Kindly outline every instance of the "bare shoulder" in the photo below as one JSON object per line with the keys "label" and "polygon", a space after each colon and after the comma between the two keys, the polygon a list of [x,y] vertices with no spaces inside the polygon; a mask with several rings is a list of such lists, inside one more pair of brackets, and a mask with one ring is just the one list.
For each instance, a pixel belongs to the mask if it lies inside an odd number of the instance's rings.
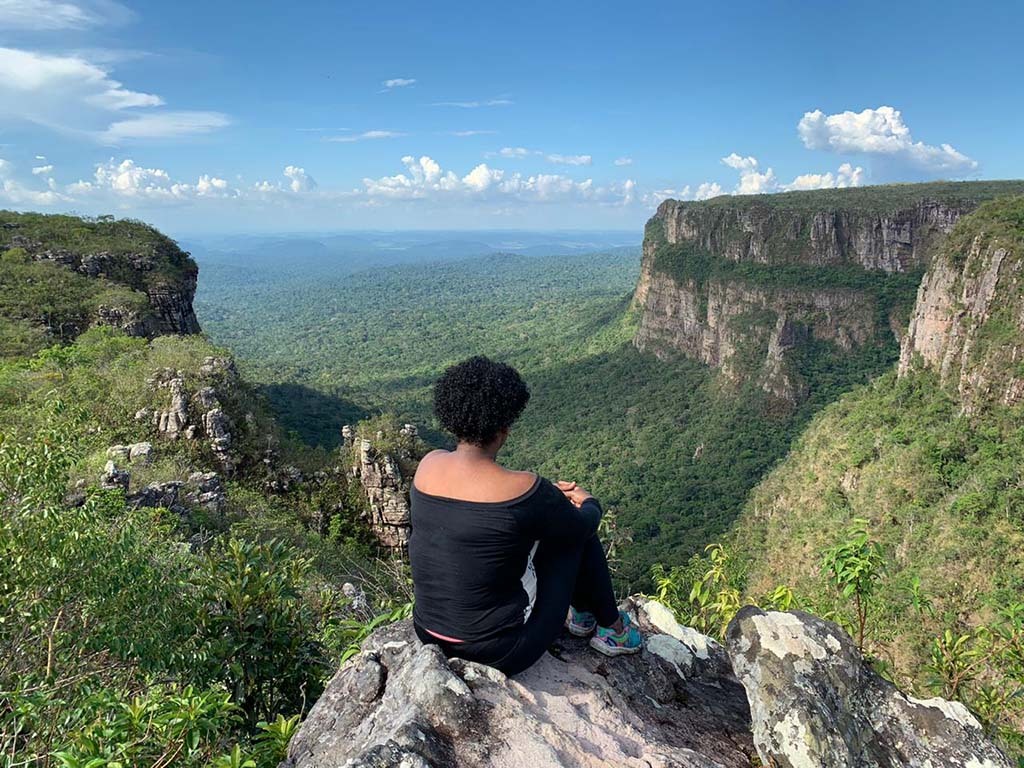
{"label": "bare shoulder", "polygon": [[506,477],[507,487],[511,490],[515,490],[524,493],[532,488],[534,484],[538,481],[538,475],[529,471],[503,469]]}
{"label": "bare shoulder", "polygon": [[432,471],[445,463],[445,459],[452,456],[452,452],[442,449],[437,449],[431,451],[421,458],[417,466],[416,473],[417,476],[424,475],[429,475]]}

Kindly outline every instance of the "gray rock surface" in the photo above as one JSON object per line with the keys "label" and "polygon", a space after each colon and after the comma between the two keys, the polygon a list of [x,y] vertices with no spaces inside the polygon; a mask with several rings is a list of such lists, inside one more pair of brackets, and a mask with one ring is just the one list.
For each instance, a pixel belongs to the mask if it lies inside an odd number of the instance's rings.
{"label": "gray rock surface", "polygon": [[734,672],[747,691],[753,724],[754,739],[762,761],[778,768],[938,768],[950,765],[977,768],[1010,768],[1010,761],[985,737],[978,722],[962,704],[938,699],[919,701],[902,693],[867,666],[849,636],[834,624],[801,612],[766,612],[748,605],[737,614],[727,631],[727,645]]}
{"label": "gray rock surface", "polygon": [[[447,660],[435,646],[421,646],[406,620],[376,632],[332,680],[291,743],[285,768],[328,768],[366,766],[553,768],[567,766],[620,766],[624,768],[749,768],[753,754],[746,703],[740,686],[715,665],[724,658],[720,650],[712,655],[703,641],[691,648],[666,634],[659,634],[662,654],[645,651],[635,656],[609,659],[587,648],[586,641],[566,635],[535,666],[511,680],[492,668],[456,659]],[[686,673],[664,656],[675,656],[692,661]]]}

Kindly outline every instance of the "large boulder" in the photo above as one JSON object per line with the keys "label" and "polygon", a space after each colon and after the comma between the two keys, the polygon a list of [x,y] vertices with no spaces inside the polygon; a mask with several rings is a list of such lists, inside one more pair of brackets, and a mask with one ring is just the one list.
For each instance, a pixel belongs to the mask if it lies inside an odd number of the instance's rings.
{"label": "large boulder", "polygon": [[[444,657],[436,647],[419,644],[408,620],[377,631],[363,644],[363,649],[336,674],[292,741],[283,768],[321,768],[385,766],[437,766],[554,768],[564,766],[614,766],[644,768],[749,768],[754,754],[746,702],[741,686],[728,673],[724,651],[692,630],[684,631],[665,613],[641,604],[638,619],[651,645],[639,655],[609,659],[589,649],[586,642],[565,634],[543,658],[527,671],[511,679],[491,667]],[[672,633],[686,635],[691,646]],[[651,618],[666,620],[656,626]]]}
{"label": "large boulder", "polygon": [[1011,768],[1008,759],[986,739],[978,722],[961,703],[935,699],[923,701],[909,697],[877,674],[866,664],[849,636],[835,624],[801,612],[767,612],[749,605],[740,611],[728,628],[726,641],[734,672],[747,691],[753,724],[754,741],[764,763],[779,768],[939,768],[943,766],[969,766],[973,768]]}

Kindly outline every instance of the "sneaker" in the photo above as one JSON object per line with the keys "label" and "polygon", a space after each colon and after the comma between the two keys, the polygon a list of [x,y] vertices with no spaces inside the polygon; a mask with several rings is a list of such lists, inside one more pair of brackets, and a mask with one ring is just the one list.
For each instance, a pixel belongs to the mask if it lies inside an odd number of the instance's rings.
{"label": "sneaker", "polygon": [[566,627],[571,634],[578,637],[585,637],[591,634],[597,626],[597,622],[596,618],[592,613],[584,611],[578,611],[570,606],[569,612],[566,623]]}
{"label": "sneaker", "polygon": [[619,614],[622,620],[623,628],[622,633],[616,633],[614,629],[605,627],[597,627],[595,636],[590,639],[590,647],[607,656],[615,656],[635,653],[641,650],[643,643],[641,634],[631,620],[626,612],[620,611]]}

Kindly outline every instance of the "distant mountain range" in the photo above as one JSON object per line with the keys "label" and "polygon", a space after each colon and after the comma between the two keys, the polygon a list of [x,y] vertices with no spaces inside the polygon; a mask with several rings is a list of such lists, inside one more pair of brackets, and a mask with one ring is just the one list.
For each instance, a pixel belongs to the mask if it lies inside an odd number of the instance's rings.
{"label": "distant mountain range", "polygon": [[246,235],[222,235],[181,238],[182,247],[191,252],[200,264],[221,265],[254,268],[270,267],[284,271],[328,268],[333,272],[399,264],[454,260],[503,253],[532,256],[574,255],[623,247],[636,247],[639,239],[635,232],[541,232],[503,230],[499,231],[440,231],[366,232],[316,235],[293,233],[260,236]]}

